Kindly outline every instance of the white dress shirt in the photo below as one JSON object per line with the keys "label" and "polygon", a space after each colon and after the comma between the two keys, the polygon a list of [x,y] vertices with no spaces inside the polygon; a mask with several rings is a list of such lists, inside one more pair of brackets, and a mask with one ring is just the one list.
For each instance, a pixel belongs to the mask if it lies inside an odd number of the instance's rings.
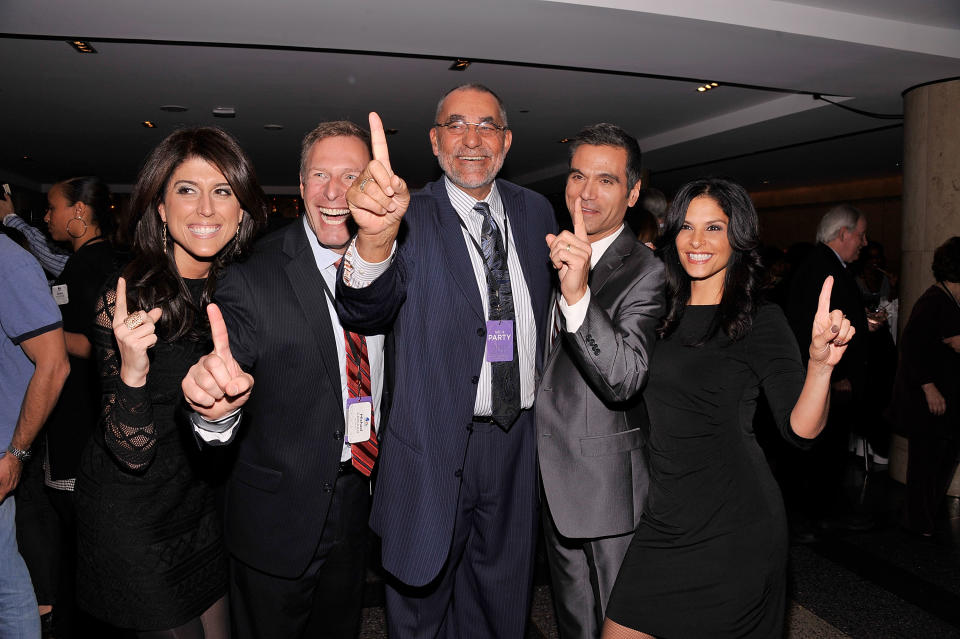
{"label": "white dress shirt", "polygon": [[[576,332],[582,324],[585,318],[591,297],[591,291],[588,287],[583,297],[572,305],[568,305],[558,290],[559,307],[564,319],[564,330],[571,333]],[[618,231],[591,244],[591,271],[595,267],[606,251],[626,228],[622,223]]]}
{"label": "white dress shirt", "polygon": [[[501,198],[495,182],[487,196],[483,200],[478,200],[467,194],[445,177],[445,185],[450,202],[464,224],[461,230],[477,283],[485,317],[489,318],[489,304],[485,262],[474,244],[474,240],[479,246],[483,216],[472,208],[480,201],[486,202],[503,235],[506,228],[508,242],[506,246],[512,293],[514,302],[515,325],[520,375],[520,399],[522,408],[529,408],[533,405],[535,385],[536,339],[536,325],[529,292],[520,262],[514,235],[509,227]],[[352,267],[349,273],[345,273],[345,284],[355,288],[363,288],[388,269],[396,250],[396,242],[389,258],[382,262],[372,264],[361,259],[357,254],[354,241],[348,249],[346,257]],[[474,414],[488,416],[492,414],[492,369],[484,351],[474,410]]]}

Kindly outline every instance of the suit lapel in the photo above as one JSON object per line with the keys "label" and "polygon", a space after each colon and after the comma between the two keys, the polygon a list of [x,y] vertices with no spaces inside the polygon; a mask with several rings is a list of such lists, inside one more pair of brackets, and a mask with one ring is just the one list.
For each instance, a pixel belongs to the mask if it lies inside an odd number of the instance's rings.
{"label": "suit lapel", "polygon": [[607,249],[590,274],[590,288],[592,296],[598,294],[609,280],[612,274],[620,268],[625,258],[631,254],[636,242],[628,227],[625,227],[621,233]]}
{"label": "suit lapel", "polygon": [[529,244],[533,241],[545,242],[545,238],[530,238],[528,217],[525,213],[521,193],[498,180],[497,184],[504,206],[505,213],[509,221],[511,231],[521,266],[530,295],[535,318],[543,317],[544,305],[544,299],[535,288],[534,267],[532,256],[539,253]]}
{"label": "suit lapel", "polygon": [[439,231],[439,240],[442,245],[448,271],[468,301],[471,307],[481,319],[485,316],[476,279],[464,239],[458,215],[449,200],[443,179],[428,186],[427,190],[437,204],[435,212]]}
{"label": "suit lapel", "polygon": [[295,293],[304,317],[317,343],[319,364],[325,372],[331,389],[338,397],[341,393],[341,386],[338,355],[333,334],[333,324],[329,315],[325,294],[313,253],[309,246],[302,224],[297,222],[291,224],[284,239],[284,251],[291,258],[284,269]]}

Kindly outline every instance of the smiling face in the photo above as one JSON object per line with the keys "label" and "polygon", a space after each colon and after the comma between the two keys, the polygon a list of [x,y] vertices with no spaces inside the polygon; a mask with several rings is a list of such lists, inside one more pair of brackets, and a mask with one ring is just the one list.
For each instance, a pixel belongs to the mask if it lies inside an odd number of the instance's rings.
{"label": "smiling face", "polygon": [[345,247],[352,235],[347,223],[350,218],[350,213],[345,196],[346,192],[370,161],[370,154],[364,141],[354,136],[333,136],[318,140],[311,148],[301,176],[300,190],[311,226],[322,244],[332,248]]}
{"label": "smiling face", "polygon": [[166,223],[173,245],[174,259],[181,277],[195,279],[206,277],[213,259],[234,237],[243,215],[241,206],[226,178],[214,165],[199,157],[191,157],[179,164],[172,173],[165,190],[163,201],[158,207],[160,217]]}
{"label": "smiling face", "polygon": [[[442,127],[432,127],[429,134],[433,151],[447,177],[462,190],[478,200],[488,195],[492,183],[501,168],[512,141],[512,132],[508,129],[483,136],[475,126],[468,126],[464,132],[458,135]],[[472,123],[490,122],[502,126],[506,125],[500,115],[500,109],[496,98],[487,92],[474,89],[459,89],[449,94],[444,101],[436,122],[443,124],[456,120]]]}
{"label": "smiling face", "polygon": [[729,218],[715,201],[707,195],[701,195],[692,200],[687,209],[684,221],[676,238],[676,249],[683,268],[691,279],[691,300],[695,303],[717,303],[722,293],[726,268],[732,254],[732,249],[728,237]]}
{"label": "smiling face", "polygon": [[569,211],[574,211],[576,200],[580,199],[584,221],[589,240],[595,242],[616,232],[621,226],[627,209],[635,203],[639,194],[640,181],[630,186],[626,175],[627,151],[620,147],[583,144],[576,148],[571,159],[565,194],[566,203]]}

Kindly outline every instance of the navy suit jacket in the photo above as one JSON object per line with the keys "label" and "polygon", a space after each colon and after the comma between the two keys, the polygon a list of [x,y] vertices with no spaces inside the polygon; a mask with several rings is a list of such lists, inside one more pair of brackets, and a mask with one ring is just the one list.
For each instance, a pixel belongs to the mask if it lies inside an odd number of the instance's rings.
{"label": "navy suit jacket", "polygon": [[[381,438],[381,452],[370,527],[382,538],[383,567],[408,585],[419,586],[429,583],[443,568],[452,539],[462,466],[474,409],[486,335],[482,299],[459,222],[441,178],[414,195],[402,223],[400,243],[391,267],[366,289],[349,289],[338,277],[337,304],[342,323],[378,334],[392,328],[395,353],[390,424]],[[497,182],[532,302],[537,328],[537,362],[541,362],[547,328],[552,271],[545,235],[558,232],[553,210],[543,196],[501,180]],[[530,468],[515,469],[514,489],[536,491],[536,468],[531,436]],[[513,428],[535,428],[531,413],[524,413]]]}

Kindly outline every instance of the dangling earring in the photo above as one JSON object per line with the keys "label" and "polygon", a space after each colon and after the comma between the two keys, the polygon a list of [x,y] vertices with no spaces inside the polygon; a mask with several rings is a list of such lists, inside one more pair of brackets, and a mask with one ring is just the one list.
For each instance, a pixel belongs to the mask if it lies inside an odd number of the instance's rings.
{"label": "dangling earring", "polygon": [[167,252],[167,226],[166,222],[163,222],[162,233],[162,243],[163,253],[166,254]]}
{"label": "dangling earring", "polygon": [[238,243],[239,243],[239,235],[241,226],[238,222],[237,232],[236,230],[235,237],[235,242]]}
{"label": "dangling earring", "polygon": [[[87,223],[82,219],[80,207],[78,207],[75,212],[75,216],[69,220],[66,226],[66,230],[69,236],[75,239],[78,239],[84,236],[87,230]],[[83,229],[78,235],[70,231],[72,222],[79,222],[83,225]]]}

